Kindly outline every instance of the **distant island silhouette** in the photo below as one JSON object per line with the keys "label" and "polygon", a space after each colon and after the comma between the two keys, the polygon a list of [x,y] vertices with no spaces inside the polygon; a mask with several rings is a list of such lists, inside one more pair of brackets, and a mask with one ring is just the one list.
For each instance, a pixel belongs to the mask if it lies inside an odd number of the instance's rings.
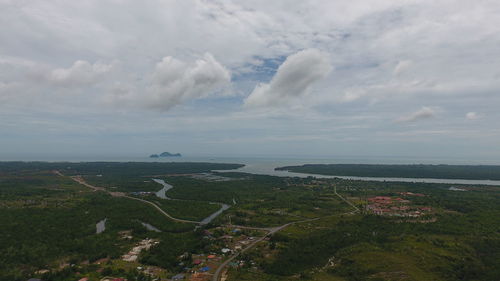
{"label": "distant island silhouette", "polygon": [[153,154],[148,157],[152,158],[169,157],[181,157],[183,156],[179,153],[162,152],[162,153],[158,155],[159,154]]}

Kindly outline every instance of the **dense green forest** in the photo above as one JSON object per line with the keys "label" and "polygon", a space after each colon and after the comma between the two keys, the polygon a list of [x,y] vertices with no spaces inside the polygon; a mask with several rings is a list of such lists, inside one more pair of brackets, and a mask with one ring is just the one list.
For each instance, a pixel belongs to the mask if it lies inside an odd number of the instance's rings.
{"label": "dense green forest", "polygon": [[[289,185],[288,180],[280,177],[257,175],[247,175],[235,174],[232,181],[212,182],[185,177],[170,176],[164,179],[175,187],[166,192],[168,197],[189,200],[206,200],[216,202],[222,202],[232,205],[236,202],[225,214],[216,221],[220,223],[227,222],[227,217],[231,215],[232,223],[236,224],[256,226],[276,226],[287,222],[299,220],[306,218],[328,215],[332,212],[339,212],[347,208],[346,204],[341,204],[332,193],[331,189],[319,188],[304,189],[303,187]],[[231,176],[227,173],[220,175]]]}
{"label": "dense green forest", "polygon": [[406,222],[396,218],[376,216],[368,213],[363,213],[352,216],[341,215],[303,224],[294,225],[274,235],[268,243],[244,256],[245,261],[257,261],[262,269],[261,273],[248,267],[232,271],[231,280],[290,280],[296,278],[303,280],[344,280],[348,281],[377,280],[477,280],[491,281],[497,280],[500,275],[498,264],[500,257],[500,188],[483,186],[465,187],[467,191],[460,192],[448,190],[450,185],[418,183],[398,183],[355,181],[351,180],[331,179],[327,181],[348,198],[363,198],[380,195],[389,196],[401,196],[400,192],[422,193],[426,196],[409,198],[416,204],[430,206],[436,210],[435,219],[428,222]]}
{"label": "dense green forest", "polygon": [[409,165],[353,164],[307,164],[300,166],[288,166],[276,168],[276,170],[284,170],[293,172],[326,175],[347,176],[376,177],[394,177],[417,178],[461,179],[482,180],[500,180],[500,166],[486,165]]}
{"label": "dense green forest", "polygon": [[156,175],[197,173],[208,172],[212,170],[225,170],[236,169],[244,166],[240,164],[208,163],[194,162],[193,163],[187,162],[0,162],[0,172],[13,172],[27,170],[33,171],[36,170],[59,170],[70,175],[80,174],[81,175],[88,175],[105,174],[136,177]]}
{"label": "dense green forest", "polygon": [[[498,280],[500,253],[500,188],[492,186],[362,181],[338,179],[286,178],[229,172],[215,174],[226,179],[219,181],[187,175],[178,175],[179,171],[205,172],[215,167],[208,164],[190,168],[182,163],[168,163],[168,168],[158,168],[154,162],[150,170],[145,166],[124,163],[122,172],[117,163],[28,163],[12,162],[13,166],[0,162],[0,281],[24,281],[34,276],[53,281],[77,280],[83,276],[92,276],[91,280],[98,280],[107,274],[148,281],[153,278],[136,269],[137,265],[155,265],[167,271],[171,275],[185,271],[184,266],[192,266],[191,257],[178,258],[185,253],[200,254],[220,253],[221,247],[227,247],[224,241],[216,238],[223,235],[221,227],[232,229],[227,224],[267,227],[299,222],[281,230],[240,256],[238,261],[243,266],[230,266],[228,281],[274,281],[297,280],[322,281],[401,280],[425,281],[430,280],[466,280],[489,281]],[[414,205],[432,207],[432,213],[419,219],[406,219],[398,217],[376,216],[365,209],[369,198],[376,196],[404,197]],[[112,197],[107,191],[120,191],[152,202],[175,217],[198,221],[218,209],[219,205],[208,202],[223,202],[232,206],[209,225],[197,228],[191,223],[177,223],[164,216],[151,205],[125,197]],[[139,262],[127,267],[120,257],[146,236],[161,242],[139,256]],[[135,191],[157,191],[162,186],[152,181],[152,176],[163,179],[173,186],[166,195],[177,200],[160,199],[150,193],[139,195]],[[105,187],[106,191],[95,191],[55,172],[56,168],[65,175],[82,174],[89,183]],[[362,210],[354,215],[352,206],[341,200],[335,190]],[[106,231],[96,234],[96,223],[106,218]],[[162,232],[148,231],[141,223],[148,223]],[[39,269],[51,269],[46,274],[33,274]],[[93,262],[106,257],[108,262],[98,265]],[[412,192],[420,195],[405,197],[404,192]],[[122,238],[124,230],[132,239]],[[450,190],[451,185],[464,191]]]}
{"label": "dense green forest", "polygon": [[[153,237],[162,242],[143,257],[143,262],[162,266],[174,270],[177,266],[176,257],[185,252],[203,248],[199,232],[193,232],[194,225],[174,222],[166,218],[150,206],[141,202],[121,197],[113,197],[103,192],[93,192],[89,189],[76,183],[67,177],[62,177],[51,171],[57,169],[66,174],[90,174],[103,173],[102,178],[111,186],[119,186],[128,182],[122,190],[141,190],[145,185],[156,191],[162,186],[153,182],[145,183],[142,175],[204,172],[214,169],[238,168],[240,165],[210,164],[158,163],[44,163],[0,162],[0,266],[0,280],[10,281],[25,280],[37,270],[48,268],[57,268],[62,264],[89,262],[92,269],[92,262],[102,258],[118,258],[130,248],[138,240],[145,237]],[[158,202],[162,208],[183,218],[200,220],[220,207],[203,201],[187,204],[180,201],[170,201],[169,205]],[[76,273],[91,270],[86,267],[79,267],[77,271],[66,268],[60,271],[45,273],[46,280],[74,280]],[[106,218],[106,231],[96,235],[96,223]],[[130,230],[134,238],[132,241],[120,239],[119,231]],[[146,230],[141,222],[149,223],[163,232],[158,233]],[[137,272],[121,273],[127,276],[142,276]],[[144,185],[138,187],[131,180]]]}

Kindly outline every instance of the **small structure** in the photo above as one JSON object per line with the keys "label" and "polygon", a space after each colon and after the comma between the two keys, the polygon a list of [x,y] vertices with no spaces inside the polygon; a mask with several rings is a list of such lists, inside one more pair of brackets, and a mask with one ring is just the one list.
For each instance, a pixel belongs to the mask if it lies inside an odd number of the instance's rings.
{"label": "small structure", "polygon": [[210,267],[208,266],[206,266],[202,268],[201,267],[200,272],[206,272],[210,270]]}
{"label": "small structure", "polygon": [[100,280],[101,281],[127,281],[127,279],[119,277],[105,277]]}
{"label": "small structure", "polygon": [[174,276],[170,279],[173,281],[178,280],[183,280],[185,279],[185,275],[183,274],[178,274]]}
{"label": "small structure", "polygon": [[223,248],[222,250],[221,248],[221,252],[225,254],[231,252],[231,249],[227,248]]}
{"label": "small structure", "polygon": [[192,274],[190,278],[190,281],[204,281],[208,279],[206,278],[209,278],[206,273],[205,273],[196,272]]}

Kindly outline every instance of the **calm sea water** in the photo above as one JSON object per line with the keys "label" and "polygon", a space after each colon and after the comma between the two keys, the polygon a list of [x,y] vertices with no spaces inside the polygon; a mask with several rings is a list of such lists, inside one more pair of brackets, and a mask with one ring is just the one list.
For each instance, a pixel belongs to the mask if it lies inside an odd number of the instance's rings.
{"label": "calm sea water", "polygon": [[387,157],[383,158],[379,157],[342,157],[336,158],[330,157],[326,158],[281,158],[277,157],[273,158],[255,157],[200,157],[188,156],[186,157],[157,158],[141,157],[71,157],[43,159],[0,159],[2,161],[14,160],[31,161],[44,161],[55,162],[59,161],[78,162],[104,161],[121,162],[201,162],[224,163],[233,163],[244,164],[245,166],[239,169],[233,171],[257,174],[280,176],[302,177],[313,176],[319,178],[332,178],[336,177],[348,179],[375,181],[423,182],[430,183],[434,183],[488,185],[500,185],[500,181],[484,180],[437,179],[395,178],[365,177],[343,176],[329,176],[299,173],[295,173],[284,171],[274,171],[276,167],[295,165],[312,164],[432,164],[493,165],[499,165],[500,163],[496,160],[487,161],[481,160],[457,159],[441,159],[437,158],[427,159],[421,159],[398,157]]}

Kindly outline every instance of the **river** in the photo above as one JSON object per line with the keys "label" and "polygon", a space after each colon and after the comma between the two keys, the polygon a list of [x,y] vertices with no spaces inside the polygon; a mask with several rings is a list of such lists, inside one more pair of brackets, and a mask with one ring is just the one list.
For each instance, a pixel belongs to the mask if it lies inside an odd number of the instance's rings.
{"label": "river", "polygon": [[303,173],[275,170],[277,167],[301,165],[305,164],[318,163],[316,162],[305,162],[308,160],[296,161],[291,160],[285,161],[272,161],[268,160],[260,162],[258,161],[240,162],[246,165],[238,169],[230,170],[221,170],[218,172],[240,172],[254,174],[267,175],[285,177],[299,177],[303,178],[312,176],[318,178],[338,178],[354,180],[372,181],[405,182],[439,183],[446,184],[480,185],[487,185],[500,186],[500,180],[478,180],[456,179],[446,179],[424,178],[412,178],[390,177],[370,177],[348,176],[323,175],[315,174]]}
{"label": "river", "polygon": [[163,187],[163,188],[156,192],[155,195],[160,198],[165,199],[171,200],[169,199],[172,199],[166,196],[166,192],[172,188],[173,188],[173,186],[167,183],[163,180],[159,179],[153,179],[153,181],[162,185]]}
{"label": "river", "polygon": [[[172,188],[174,187],[163,180],[161,179],[151,179],[155,182],[162,185],[164,187],[154,194],[158,197],[162,199],[173,200],[179,200],[177,199],[173,199],[166,196],[166,192]],[[217,204],[221,205],[221,208],[209,216],[204,219],[200,222],[201,225],[205,225],[209,223],[223,212],[231,207],[228,205],[223,203],[215,202],[208,202],[211,204]],[[234,200],[233,198],[233,202],[235,202]],[[146,227],[149,229],[147,225]]]}
{"label": "river", "polygon": [[[70,162],[92,162],[99,161],[122,162],[197,162],[220,163],[235,163],[244,164],[244,167],[234,170],[223,171],[226,172],[243,172],[247,173],[289,177],[306,177],[311,176],[319,178],[340,178],[357,180],[374,181],[417,182],[452,184],[477,185],[491,185],[500,186],[500,180],[475,180],[453,179],[411,178],[391,178],[369,177],[343,176],[332,176],[300,173],[296,173],[285,171],[274,171],[276,167],[301,165],[306,164],[438,164],[461,165],[500,165],[500,160],[494,157],[485,159],[435,158],[395,157],[356,156],[326,157],[307,158],[303,157],[299,158],[287,157],[251,157],[247,156],[237,157],[190,156],[176,157],[154,158],[135,156],[100,156],[82,157],[56,157],[52,155],[40,158],[13,158],[12,161],[38,161],[59,162],[63,161]],[[167,187],[164,189],[160,190],[160,197],[162,192],[166,191],[172,187]],[[7,157],[4,161],[9,160]],[[164,199],[168,198],[159,197]]]}
{"label": "river", "polygon": [[[456,179],[415,178],[391,177],[370,177],[348,176],[323,175],[303,173],[298,173],[286,171],[276,171],[275,168],[286,166],[294,166],[308,164],[400,164],[423,163],[434,164],[447,163],[443,160],[430,161],[430,160],[419,162],[409,159],[402,159],[398,161],[385,159],[326,159],[303,159],[285,158],[281,159],[273,158],[248,158],[214,157],[182,157],[174,159],[169,158],[165,160],[162,159],[158,162],[201,162],[224,163],[236,163],[243,164],[246,166],[232,170],[221,170],[218,172],[241,172],[245,173],[286,177],[308,177],[310,176],[318,178],[339,178],[355,180],[372,181],[407,182],[439,183],[446,184],[481,185],[487,185],[500,186],[500,180],[478,180]],[[472,162],[468,163],[464,161],[455,163],[451,162],[448,164],[457,164],[470,165],[481,164],[481,162]],[[497,164],[496,162],[490,164]]]}
{"label": "river", "polygon": [[200,222],[201,225],[205,225],[209,223],[218,216],[224,211],[230,208],[230,205],[229,205],[222,203],[217,203],[211,202],[211,204],[220,204],[221,206],[221,208],[217,211],[204,219]]}
{"label": "river", "polygon": [[140,223],[147,229],[151,231],[159,232],[163,232],[162,231],[152,225],[141,221]]}
{"label": "river", "polygon": [[107,218],[104,219],[100,221],[96,224],[96,234],[99,234],[106,230],[106,224]]}

